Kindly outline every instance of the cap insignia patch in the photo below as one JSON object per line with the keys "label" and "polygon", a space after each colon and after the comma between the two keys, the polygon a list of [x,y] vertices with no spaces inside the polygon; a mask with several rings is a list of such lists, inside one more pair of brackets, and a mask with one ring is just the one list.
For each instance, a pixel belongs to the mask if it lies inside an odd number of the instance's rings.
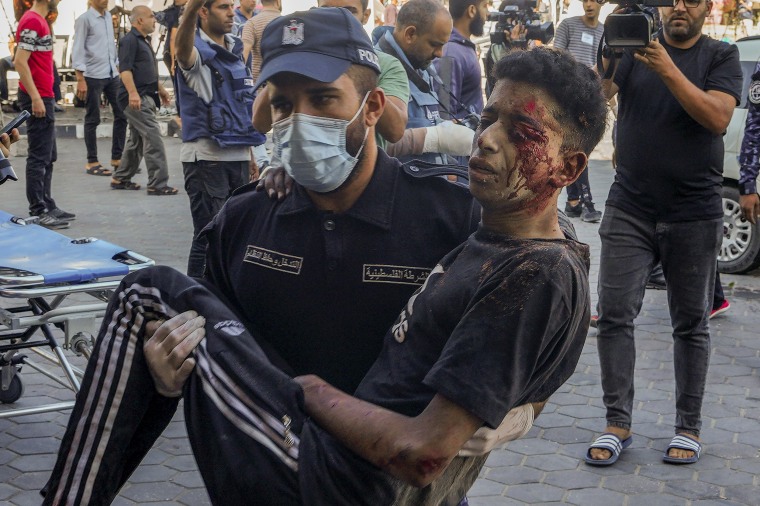
{"label": "cap insignia patch", "polygon": [[291,20],[289,25],[283,27],[283,34],[282,45],[301,45],[304,41],[304,23],[298,23],[297,20]]}

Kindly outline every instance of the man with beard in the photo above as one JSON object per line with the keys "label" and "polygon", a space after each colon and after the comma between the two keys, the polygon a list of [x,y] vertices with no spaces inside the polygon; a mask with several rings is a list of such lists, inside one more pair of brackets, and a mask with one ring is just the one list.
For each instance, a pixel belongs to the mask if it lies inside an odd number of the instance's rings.
{"label": "man with beard", "polygon": [[[444,103],[449,103],[448,108],[454,118],[461,119],[472,113],[480,115],[483,107],[483,97],[481,69],[475,44],[470,40],[472,36],[482,36],[490,2],[486,0],[449,0],[449,11],[453,20],[453,28],[448,42],[443,46],[443,57],[436,61],[436,68],[448,89],[439,90],[439,95]],[[449,93],[453,100],[448,97]]]}
{"label": "man with beard", "polygon": [[739,101],[742,79],[737,47],[701,35],[702,25],[713,4],[708,0],[677,0],[673,7],[661,8],[663,32],[643,49],[625,52],[612,78],[603,82],[608,99],[618,93],[620,102],[617,137],[618,169],[607,201],[605,215],[600,226],[601,252],[598,290],[599,297],[598,346],[607,423],[606,431],[589,448],[585,461],[591,465],[612,465],[630,441],[634,390],[634,319],[640,311],[647,280],[654,265],[661,261],[667,285],[669,307],[673,327],[676,413],[675,435],[662,459],[676,465],[696,462],[700,455],[701,409],[710,352],[708,321],[711,307],[717,255],[722,233],[722,204],[721,195],[723,151],[722,136]]}
{"label": "man with beard", "polygon": [[445,155],[460,156],[469,155],[473,136],[473,131],[462,125],[441,118],[439,111],[439,99],[431,73],[436,71],[430,65],[433,60],[442,56],[444,47],[452,32],[452,18],[444,6],[436,0],[410,0],[400,9],[394,31],[383,34],[376,46],[378,50],[396,57],[403,65],[409,79],[410,97],[407,106],[408,118],[404,137],[396,143],[386,147],[387,152],[403,161],[418,159],[434,163],[446,163],[449,158]]}
{"label": "man with beard", "polygon": [[[186,5],[175,39],[175,54],[179,71],[177,75],[178,94],[182,110],[182,146],[180,154],[193,223],[194,234],[188,261],[188,274],[195,277],[203,276],[205,256],[205,241],[200,235],[201,230],[210,222],[232,192],[249,180],[250,147],[258,142],[260,135],[251,126],[251,113],[253,101],[253,81],[249,69],[242,60],[242,41],[230,34],[234,19],[233,0],[190,0]],[[255,164],[250,167],[255,171]]]}
{"label": "man with beard", "polygon": [[[604,130],[605,105],[596,75],[564,54],[543,50],[515,55],[497,68],[498,83],[484,117],[470,170],[474,195],[484,204],[480,229],[435,267],[385,336],[382,354],[352,397],[308,372],[294,377],[276,368],[258,345],[265,326],[254,317],[244,326],[237,315],[265,314],[272,307],[290,319],[307,320],[323,315],[337,321],[346,318],[339,306],[360,290],[334,288],[346,278],[377,285],[378,293],[416,277],[416,269],[376,263],[376,244],[415,224],[396,219],[395,207],[388,194],[408,206],[431,205],[433,194],[374,145],[373,131],[385,99],[376,84],[379,69],[361,25],[344,9],[325,8],[291,14],[275,20],[265,33],[262,80],[267,80],[275,119],[274,140],[279,157],[298,182],[293,195],[279,203],[251,190],[233,196],[209,228],[208,282],[202,284],[165,267],[147,269],[124,280],[111,303],[64,441],[46,503],[105,502],[182,394],[194,453],[214,504],[391,504],[403,482],[420,487],[435,481],[448,488],[453,482],[438,478],[470,436],[481,426],[495,427],[513,406],[546,398],[572,374],[583,347],[589,313],[588,248],[561,232],[555,203],[561,188],[577,176]],[[339,365],[352,366],[347,356],[362,345],[360,331],[349,342],[333,342],[333,335],[305,336],[301,344],[334,348]],[[331,295],[321,298],[271,285],[289,276],[293,283],[320,283]],[[359,246],[368,265],[347,256],[348,240],[359,229],[373,230]],[[315,146],[307,134],[315,126],[337,130],[335,137]],[[348,154],[330,162],[332,170],[322,172],[324,144]],[[449,225],[444,216],[418,229],[436,236]],[[255,294],[274,299],[266,309],[250,303]],[[459,210],[443,209],[453,219],[469,206],[459,198]],[[91,460],[103,457],[112,463],[94,467]],[[432,187],[454,188],[438,177]]]}

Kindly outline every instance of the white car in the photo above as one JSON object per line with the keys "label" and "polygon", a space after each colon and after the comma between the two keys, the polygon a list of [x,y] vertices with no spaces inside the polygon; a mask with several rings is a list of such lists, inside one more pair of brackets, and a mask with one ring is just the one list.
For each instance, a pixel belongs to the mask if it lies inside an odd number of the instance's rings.
{"label": "white car", "polygon": [[735,41],[739,51],[743,77],[741,104],[735,109],[724,139],[725,150],[724,159],[723,207],[724,213],[723,241],[718,256],[718,267],[721,273],[743,273],[760,266],[760,223],[754,225],[741,218],[738,187],[739,173],[738,159],[744,132],[747,113],[747,96],[750,80],[760,56],[760,36],[752,36]]}

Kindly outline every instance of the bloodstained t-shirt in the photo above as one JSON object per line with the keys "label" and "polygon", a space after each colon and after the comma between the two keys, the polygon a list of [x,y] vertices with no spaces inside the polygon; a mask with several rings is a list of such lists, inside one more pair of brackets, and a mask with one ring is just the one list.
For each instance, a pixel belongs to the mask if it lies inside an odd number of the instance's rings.
{"label": "bloodstained t-shirt", "polygon": [[585,341],[590,314],[588,275],[589,265],[589,247],[572,239],[553,240],[517,239],[480,229],[464,243],[443,258],[420,289],[410,299],[386,337],[381,354],[356,391],[357,397],[411,417],[420,414],[436,394],[440,394],[484,421],[487,426],[497,427],[511,408],[525,403],[545,400],[565,382],[575,370]]}
{"label": "bloodstained t-shirt", "polygon": [[[17,48],[25,50],[30,52],[28,63],[33,81],[41,97],[54,97],[53,85],[54,81],[53,52],[53,40],[49,26],[43,17],[30,9],[20,19],[16,34]],[[28,94],[23,84],[19,83],[20,90]]]}

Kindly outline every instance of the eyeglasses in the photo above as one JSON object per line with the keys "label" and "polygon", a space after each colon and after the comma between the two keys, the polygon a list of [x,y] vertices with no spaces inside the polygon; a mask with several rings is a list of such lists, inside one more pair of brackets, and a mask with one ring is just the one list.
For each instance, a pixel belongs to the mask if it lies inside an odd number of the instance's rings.
{"label": "eyeglasses", "polygon": [[698,7],[701,3],[701,0],[677,0],[673,0],[673,7],[676,7],[679,2],[680,1],[682,1],[686,9],[687,8],[694,8]]}

